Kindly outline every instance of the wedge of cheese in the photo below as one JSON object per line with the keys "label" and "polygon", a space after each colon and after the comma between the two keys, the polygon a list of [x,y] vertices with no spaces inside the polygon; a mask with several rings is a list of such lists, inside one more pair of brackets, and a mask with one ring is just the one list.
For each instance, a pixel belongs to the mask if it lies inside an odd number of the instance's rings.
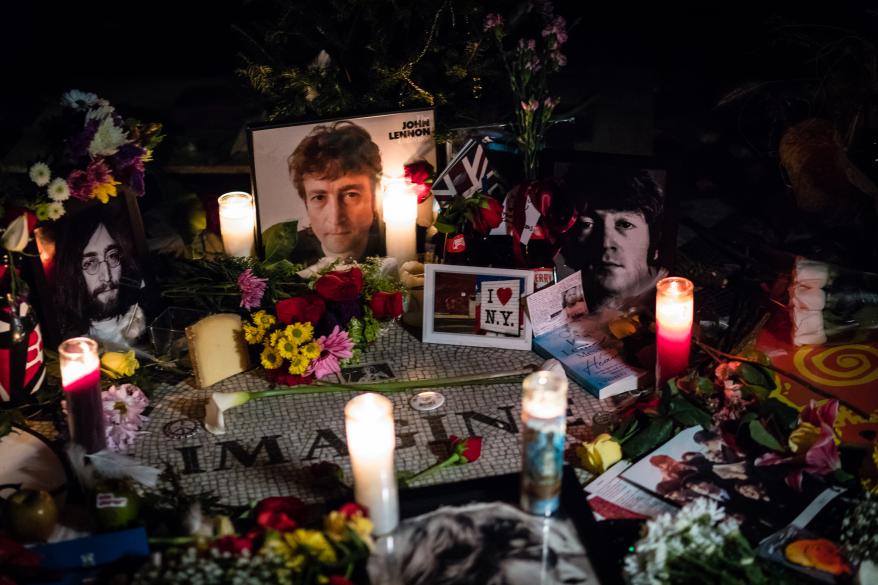
{"label": "wedge of cheese", "polygon": [[209,316],[186,328],[186,334],[195,381],[197,388],[204,388],[238,373],[248,370],[250,366],[246,343],[243,334],[241,316],[234,314],[217,314]]}

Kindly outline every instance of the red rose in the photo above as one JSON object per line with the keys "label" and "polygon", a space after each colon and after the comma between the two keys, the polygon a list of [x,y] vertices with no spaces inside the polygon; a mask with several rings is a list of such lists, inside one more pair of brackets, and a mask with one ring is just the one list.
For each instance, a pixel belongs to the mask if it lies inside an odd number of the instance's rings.
{"label": "red rose", "polygon": [[328,585],[356,585],[352,581],[342,576],[338,575],[329,576]]}
{"label": "red rose", "polygon": [[374,316],[378,319],[390,318],[391,319],[395,318],[402,314],[403,309],[402,296],[400,291],[392,292],[377,291],[373,295],[370,302],[370,306],[373,312]]}
{"label": "red rose", "polygon": [[346,271],[336,271],[330,272],[320,277],[316,283],[316,292],[326,300],[343,302],[344,301],[352,301],[358,299],[363,287],[363,279],[362,272],[358,267],[354,267]]}
{"label": "red rose", "polygon": [[278,302],[275,307],[278,320],[286,325],[298,322],[309,322],[315,325],[319,321],[326,309],[325,301],[319,295],[313,294],[286,299]]}
{"label": "red rose", "polygon": [[452,435],[449,438],[453,452],[454,452],[468,462],[474,462],[480,457],[482,444],[482,437],[478,436],[462,439]]}
{"label": "red rose", "polygon": [[250,538],[233,535],[228,535],[217,539],[212,542],[211,547],[214,548],[220,552],[227,552],[234,555],[240,555],[244,550],[251,551],[253,550],[254,544]]}
{"label": "red rose", "polygon": [[431,191],[432,177],[434,170],[431,164],[424,160],[420,160],[404,166],[404,176],[410,183],[418,187],[418,203],[420,204],[429,197]]}
{"label": "red rose", "polygon": [[362,506],[358,504],[353,502],[349,502],[341,506],[338,511],[346,518],[350,518],[356,515],[356,514],[360,514],[364,517],[368,517],[368,513],[367,509]]}
{"label": "red rose", "polygon": [[304,505],[299,499],[292,496],[285,497],[271,497],[263,499],[257,504],[254,514],[259,525],[265,528],[276,530],[280,532],[288,532],[294,530],[298,525],[295,518],[303,509]]}
{"label": "red rose", "polygon": [[313,374],[303,375],[294,375],[289,373],[283,369],[277,369],[273,370],[266,370],[265,372],[268,379],[276,385],[293,386],[309,384],[313,382],[314,378]]}
{"label": "red rose", "polygon": [[503,218],[503,208],[500,202],[489,196],[485,198],[485,207],[480,207],[472,222],[473,228],[478,232],[482,234],[486,234],[495,228],[499,226]]}

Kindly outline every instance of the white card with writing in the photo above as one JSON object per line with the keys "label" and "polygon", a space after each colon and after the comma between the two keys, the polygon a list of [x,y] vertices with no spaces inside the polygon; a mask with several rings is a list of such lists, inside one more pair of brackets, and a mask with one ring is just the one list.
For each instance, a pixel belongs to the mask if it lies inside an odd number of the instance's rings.
{"label": "white card with writing", "polygon": [[513,336],[519,336],[520,298],[520,280],[497,280],[495,281],[485,281],[481,282],[480,303],[480,326],[482,330]]}
{"label": "white card with writing", "polygon": [[536,228],[541,215],[540,211],[533,204],[529,197],[525,200],[525,224],[522,230],[520,241],[523,245],[527,245]]}

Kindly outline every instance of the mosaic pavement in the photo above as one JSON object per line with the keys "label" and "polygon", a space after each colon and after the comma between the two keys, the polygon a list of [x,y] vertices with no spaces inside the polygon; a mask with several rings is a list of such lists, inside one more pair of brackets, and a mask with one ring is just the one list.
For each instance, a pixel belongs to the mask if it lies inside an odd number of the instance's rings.
{"label": "mosaic pavement", "polygon": [[[205,400],[215,391],[262,390],[269,386],[256,370],[229,378],[204,391],[193,388],[188,380],[174,386],[163,385],[155,392],[150,421],[131,454],[143,461],[160,467],[169,462],[180,475],[184,487],[190,494],[209,489],[229,504],[239,505],[268,496],[294,495],[306,501],[320,501],[342,495],[315,487],[307,467],[322,460],[337,463],[344,470],[347,483],[352,479],[345,443],[343,408],[354,392],[268,398],[243,405],[226,413],[227,434],[216,437],[202,428]],[[417,390],[388,395],[394,402],[397,437],[396,470],[416,472],[438,461],[443,455],[448,436],[484,436],[482,456],[476,463],[448,468],[417,483],[427,485],[520,471],[519,435],[521,383],[508,384],[439,388],[447,402],[432,412],[417,412],[408,403]],[[395,324],[384,331],[378,341],[365,353],[364,362],[386,362],[399,379],[423,379],[516,369],[544,361],[534,353],[525,351],[424,344]],[[588,437],[590,421],[596,412],[610,408],[572,382],[569,390],[568,443]]]}

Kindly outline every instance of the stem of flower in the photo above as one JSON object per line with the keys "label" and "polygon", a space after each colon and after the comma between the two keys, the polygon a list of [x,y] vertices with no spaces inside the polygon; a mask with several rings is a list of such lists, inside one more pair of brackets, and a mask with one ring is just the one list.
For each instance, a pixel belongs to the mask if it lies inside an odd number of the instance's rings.
{"label": "stem of flower", "polygon": [[418,479],[425,477],[457,462],[460,457],[455,453],[448,458],[424,469],[405,479],[405,483],[408,484]]}
{"label": "stem of flower", "polygon": [[712,347],[695,338],[695,343],[711,357],[714,361],[721,362],[721,357],[767,368],[804,386],[814,393],[825,398],[838,400],[839,403],[863,418],[868,419],[870,415],[861,409],[839,397],[834,395],[802,378],[797,375],[777,367],[772,364],[765,364],[739,356],[727,353]]}

